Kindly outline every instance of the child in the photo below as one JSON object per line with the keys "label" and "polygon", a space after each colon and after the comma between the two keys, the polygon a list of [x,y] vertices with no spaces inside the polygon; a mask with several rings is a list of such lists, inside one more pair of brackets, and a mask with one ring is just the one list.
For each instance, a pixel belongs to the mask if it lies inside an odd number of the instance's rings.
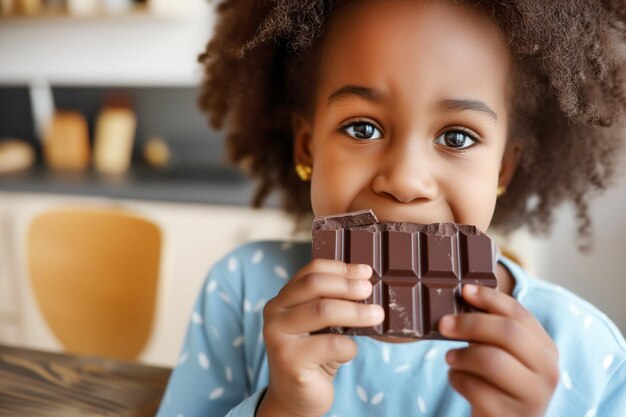
{"label": "child", "polygon": [[[589,237],[588,196],[608,186],[623,136],[623,112],[626,107],[623,78],[626,10],[621,0],[552,2],[540,0],[501,1],[373,0],[324,2],[319,0],[233,1],[222,2],[216,32],[201,59],[207,69],[201,103],[216,128],[226,122],[231,158],[261,180],[253,205],[257,207],[273,188],[283,191],[285,210],[308,222],[310,213],[320,216],[372,208],[380,221],[451,222],[476,225],[483,231],[490,225],[507,232],[527,223],[534,230],[549,226],[553,207],[571,199],[578,209],[580,238]],[[487,312],[444,317],[439,324],[442,334],[471,342],[429,341],[309,334],[327,326],[372,326],[384,320],[381,307],[355,303],[371,294],[371,268],[328,260],[311,262],[311,243],[254,242],[239,247],[212,268],[196,302],[182,351],[158,416],[470,416],[622,416],[626,409],[626,342],[614,324],[597,309],[566,290],[530,276],[518,265],[501,255],[498,260],[498,290],[466,285],[462,293],[467,302]]]}

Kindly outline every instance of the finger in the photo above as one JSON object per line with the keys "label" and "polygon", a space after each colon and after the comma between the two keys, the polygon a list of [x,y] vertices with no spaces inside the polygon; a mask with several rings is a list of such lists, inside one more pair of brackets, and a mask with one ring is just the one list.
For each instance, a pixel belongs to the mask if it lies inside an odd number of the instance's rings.
{"label": "finger", "polygon": [[453,370],[466,372],[482,378],[510,396],[519,400],[526,398],[533,398],[533,391],[539,387],[531,371],[506,351],[492,346],[480,344],[473,344],[466,348],[449,350],[446,355],[446,361]]}
{"label": "finger", "polygon": [[384,312],[380,305],[358,303],[351,301],[323,298],[307,302],[286,310],[282,313],[274,316],[268,326],[274,326],[282,332],[293,334],[309,333],[329,326],[354,327],[366,327],[380,324],[384,318]]}
{"label": "finger", "polygon": [[456,315],[447,315],[440,320],[439,327],[441,333],[445,336],[455,339],[466,340],[473,342],[497,346],[507,351],[532,370],[539,373],[543,369],[552,365],[554,358],[530,331],[519,323],[509,318],[499,315],[483,313],[467,313]]}
{"label": "finger", "polygon": [[489,287],[469,284],[464,286],[462,290],[463,298],[472,305],[488,312],[511,318],[519,322],[530,330],[540,341],[546,348],[550,349],[555,348],[554,343],[541,324],[528,310],[512,297]]}
{"label": "finger", "polygon": [[329,364],[336,369],[339,365],[351,361],[357,353],[357,346],[354,340],[347,336],[335,334],[323,334],[303,337],[298,339],[294,345],[294,351],[297,352],[297,357],[305,360],[311,365],[317,366],[322,365]]}
{"label": "finger", "polygon": [[358,279],[364,279],[372,277],[372,267],[366,264],[350,264],[335,260],[318,258],[307,264],[297,272],[293,278],[294,281],[302,278],[311,273],[324,274],[343,276],[347,278]]}
{"label": "finger", "polygon": [[280,291],[277,297],[276,304],[281,308],[289,308],[308,301],[319,298],[330,298],[354,300],[359,300],[367,298],[372,293],[372,287],[371,282],[367,279],[358,279],[346,278],[342,276],[317,273],[311,273],[295,281],[291,282]]}
{"label": "finger", "polygon": [[494,386],[480,377],[470,373],[454,370],[450,370],[448,376],[451,386],[464,397],[472,406],[472,416],[479,415],[482,417],[499,417],[511,414],[511,410],[515,409],[515,401],[507,394],[499,390]]}

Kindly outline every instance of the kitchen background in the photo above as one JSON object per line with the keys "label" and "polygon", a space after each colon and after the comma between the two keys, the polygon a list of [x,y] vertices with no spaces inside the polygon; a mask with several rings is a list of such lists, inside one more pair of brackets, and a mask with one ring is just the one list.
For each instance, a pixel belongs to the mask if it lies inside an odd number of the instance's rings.
{"label": "kitchen background", "polygon": [[[154,314],[150,335],[138,359],[147,363],[174,366],[196,295],[210,266],[236,245],[251,239],[304,239],[307,235],[293,236],[289,219],[278,210],[275,195],[265,210],[248,209],[254,184],[225,163],[222,133],[211,130],[196,105],[201,69],[195,61],[211,34],[214,15],[211,3],[200,0],[76,0],[72,1],[0,0],[0,342],[58,351],[66,348],[49,324],[33,285],[27,238],[34,219],[43,212],[76,206],[127,211],[155,223],[163,235]],[[498,238],[531,272],[575,291],[607,313],[624,333],[626,326],[623,281],[626,269],[626,166],[623,157],[616,186],[592,203],[595,236],[594,249],[588,253],[577,252],[573,209],[564,205],[559,211],[550,237],[531,237],[524,229],[507,239]],[[582,330],[591,324],[585,312],[573,307],[563,313],[563,320],[580,320]]]}

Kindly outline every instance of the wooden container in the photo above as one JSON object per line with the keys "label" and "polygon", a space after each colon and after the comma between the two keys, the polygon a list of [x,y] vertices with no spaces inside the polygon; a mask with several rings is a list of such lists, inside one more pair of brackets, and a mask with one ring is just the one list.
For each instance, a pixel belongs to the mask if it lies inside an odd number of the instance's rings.
{"label": "wooden container", "polygon": [[84,170],[88,168],[90,161],[89,136],[87,123],[85,118],[81,113],[70,111],[58,111],[53,117],[49,125],[45,130],[43,143],[44,157],[46,163],[51,169],[58,170]]}
{"label": "wooden container", "polygon": [[94,157],[95,168],[100,172],[118,174],[126,172],[130,166],[136,128],[136,118],[134,113],[130,108],[120,107],[105,107],[98,116],[95,134]]}

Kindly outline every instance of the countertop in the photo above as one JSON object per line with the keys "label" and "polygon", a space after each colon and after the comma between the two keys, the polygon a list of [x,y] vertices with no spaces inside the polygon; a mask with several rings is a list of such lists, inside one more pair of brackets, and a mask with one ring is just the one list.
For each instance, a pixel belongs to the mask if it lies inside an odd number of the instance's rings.
{"label": "countertop", "polygon": [[[172,202],[249,206],[255,189],[255,183],[232,168],[222,167],[204,167],[200,169],[193,169],[161,171],[144,168],[136,168],[123,175],[105,175],[97,173],[92,170],[84,172],[56,172],[41,168],[16,173],[0,175],[0,191],[16,192],[64,194],[68,195],[112,197],[110,198]],[[275,195],[267,201],[266,206],[271,207],[279,206]]]}

